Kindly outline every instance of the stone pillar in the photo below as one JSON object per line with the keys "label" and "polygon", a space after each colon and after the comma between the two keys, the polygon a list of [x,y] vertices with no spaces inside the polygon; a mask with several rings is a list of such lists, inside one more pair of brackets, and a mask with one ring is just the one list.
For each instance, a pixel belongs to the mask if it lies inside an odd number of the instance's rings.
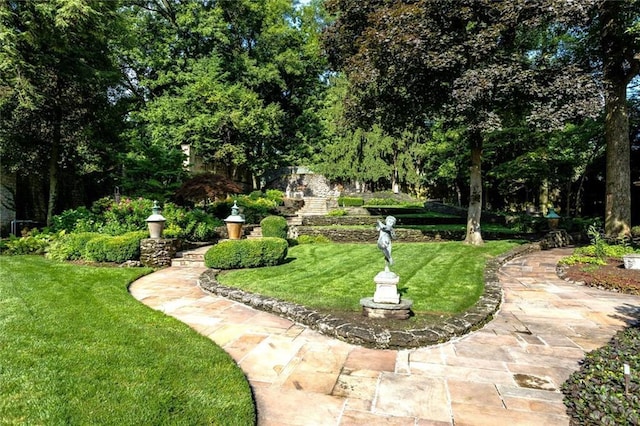
{"label": "stone pillar", "polygon": [[140,241],[140,261],[142,265],[149,267],[158,268],[167,267],[171,265],[171,259],[175,257],[180,245],[180,241],[177,239],[147,238]]}

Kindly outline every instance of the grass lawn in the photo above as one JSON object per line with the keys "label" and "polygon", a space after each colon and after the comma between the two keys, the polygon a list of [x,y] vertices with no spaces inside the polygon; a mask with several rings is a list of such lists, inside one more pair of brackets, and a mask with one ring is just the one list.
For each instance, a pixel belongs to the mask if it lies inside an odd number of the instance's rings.
{"label": "grass lawn", "polygon": [[249,425],[255,423],[255,410],[248,382],[241,371],[229,356],[212,342],[178,321],[141,304],[127,293],[128,284],[149,270],[106,267],[94,267],[52,262],[37,256],[0,256],[0,424],[185,424],[226,424]]}
{"label": "grass lawn", "polygon": [[[218,279],[221,284],[301,304],[314,309],[350,312],[362,311],[359,302],[362,297],[373,296],[375,289],[374,276],[384,268],[384,257],[375,244],[309,244],[294,246],[289,249],[288,263],[273,267],[237,270],[220,274]],[[461,312],[472,306],[483,292],[483,272],[486,259],[505,252],[520,243],[513,241],[491,241],[478,248],[458,242],[428,243],[393,243],[393,256],[395,264],[391,269],[400,276],[399,289],[404,297],[414,300],[413,310],[416,314],[445,315]]]}

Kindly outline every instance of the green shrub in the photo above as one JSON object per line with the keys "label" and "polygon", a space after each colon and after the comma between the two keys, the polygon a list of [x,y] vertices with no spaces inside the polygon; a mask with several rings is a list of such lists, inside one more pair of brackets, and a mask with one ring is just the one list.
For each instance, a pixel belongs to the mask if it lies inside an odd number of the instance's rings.
{"label": "green shrub", "polygon": [[362,198],[358,197],[340,197],[339,196],[338,201],[339,206],[344,207],[359,207],[364,205],[364,201]]}
{"label": "green shrub", "polygon": [[323,235],[300,235],[297,239],[298,244],[315,244],[330,243],[331,241],[330,239]]}
{"label": "green shrub", "polygon": [[636,225],[631,228],[631,235],[634,237],[640,237],[640,226]]}
{"label": "green shrub", "polygon": [[288,234],[288,224],[285,218],[280,216],[269,216],[261,220],[260,225],[262,229],[262,233],[263,237],[272,237],[286,239]]}
{"label": "green shrub", "polygon": [[[252,198],[249,196],[241,196],[236,198],[237,204],[240,208],[240,213],[244,218],[246,224],[259,224],[261,220],[270,215],[277,214],[277,203],[266,198]],[[212,212],[215,217],[223,220],[231,214],[231,208],[235,200],[231,199],[226,200],[214,203],[212,207]]]}
{"label": "green shrub", "polygon": [[277,205],[282,205],[284,201],[284,192],[276,189],[270,189],[266,191],[265,197],[270,200],[274,201]]}
{"label": "green shrub", "polygon": [[97,237],[101,236],[101,234],[92,232],[83,232],[79,233],[68,233],[63,235],[58,239],[56,241],[52,242],[47,251],[47,257],[51,259],[59,261],[72,260],[76,260],[81,258],[88,242]]}
{"label": "green shrub", "polygon": [[365,205],[370,206],[397,206],[405,204],[401,201],[396,200],[392,198],[370,198],[365,204]]}
{"label": "green shrub", "polygon": [[[562,387],[567,412],[572,418],[572,424],[589,425],[640,425],[640,380],[637,373],[640,369],[640,329],[636,326],[618,332],[608,345],[588,353],[582,363],[580,369],[572,374]],[[625,392],[624,363],[629,365],[631,372],[629,383],[628,393]]]}
{"label": "green shrub", "polygon": [[562,259],[558,263],[561,265],[565,265],[569,266],[580,263],[581,264],[604,265],[608,264],[605,260],[592,256],[578,254],[574,253],[572,255]]}
{"label": "green shrub", "polygon": [[193,209],[185,213],[182,220],[176,220],[177,224],[183,228],[183,231],[181,237],[191,241],[211,241],[216,239],[216,228],[225,224],[224,222],[201,210],[197,209]]}
{"label": "green shrub", "polygon": [[134,260],[139,258],[140,254],[140,240],[148,236],[147,231],[136,231],[117,236],[112,236],[104,235],[93,238],[86,243],[85,249],[82,257],[87,260],[99,262],[111,262],[122,263],[128,260]]}
{"label": "green shrub", "polygon": [[327,216],[334,217],[338,217],[347,216],[348,214],[348,212],[346,210],[342,209],[336,209],[329,211],[327,214]]}
{"label": "green shrub", "polygon": [[96,225],[99,219],[98,219],[97,215],[85,207],[82,206],[75,209],[64,210],[62,213],[53,217],[52,220],[51,231],[58,232],[63,230],[68,233],[73,232],[82,232],[91,231]]}
{"label": "green shrub", "polygon": [[[574,254],[597,257],[604,259],[605,258],[613,258],[622,259],[623,256],[627,254],[634,253],[634,249],[629,246],[614,244],[603,244],[599,247],[592,245],[581,247],[575,249]],[[600,256],[597,255],[598,252]]]}
{"label": "green shrub", "polygon": [[12,255],[40,255],[44,254],[50,244],[58,238],[65,234],[63,230],[58,233],[53,233],[41,232],[35,229],[28,232],[21,237],[17,237],[12,234],[4,244],[3,254]]}
{"label": "green shrub", "polygon": [[106,248],[107,240],[113,237],[110,236],[101,234],[101,235],[94,238],[88,241],[82,254],[82,258],[89,261],[100,262],[106,262],[107,260]]}
{"label": "green shrub", "polygon": [[279,238],[263,238],[252,240],[228,240],[220,242],[209,249],[205,254],[205,265],[210,268],[223,269],[230,269],[249,268],[267,266],[273,266],[282,263],[287,256],[288,245],[286,240]]}
{"label": "green shrub", "polygon": [[147,227],[146,220],[152,212],[153,200],[139,198],[134,200],[126,198],[117,203],[113,203],[103,214],[105,224],[101,230],[101,232],[111,235],[121,235],[128,232],[142,230]]}

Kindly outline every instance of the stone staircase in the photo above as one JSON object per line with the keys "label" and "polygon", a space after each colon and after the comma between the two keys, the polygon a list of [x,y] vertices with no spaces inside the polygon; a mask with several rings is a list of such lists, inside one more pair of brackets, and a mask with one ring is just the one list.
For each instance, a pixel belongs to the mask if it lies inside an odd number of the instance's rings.
{"label": "stone staircase", "polygon": [[262,230],[260,226],[255,226],[251,231],[246,237],[248,239],[257,239],[262,238]]}
{"label": "stone staircase", "polygon": [[322,216],[328,213],[327,203],[327,199],[323,197],[304,197],[305,204],[297,213],[298,216]]}
{"label": "stone staircase", "polygon": [[171,259],[171,267],[205,267],[204,259],[204,255],[211,246],[207,245],[193,249],[185,250],[177,253],[175,258]]}

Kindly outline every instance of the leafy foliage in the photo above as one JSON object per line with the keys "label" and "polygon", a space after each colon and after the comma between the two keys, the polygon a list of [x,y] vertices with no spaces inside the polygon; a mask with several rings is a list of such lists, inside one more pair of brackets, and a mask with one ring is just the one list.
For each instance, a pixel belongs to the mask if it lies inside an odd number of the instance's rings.
{"label": "leafy foliage", "polygon": [[[565,396],[564,401],[570,415],[575,423],[587,425],[636,425],[640,424],[640,362],[640,328],[636,326],[619,332],[614,337],[606,346],[588,353],[582,362],[580,369],[572,374],[562,387],[562,391]],[[625,386],[624,364],[629,365],[631,372],[628,390]]]}
{"label": "leafy foliage", "polygon": [[45,232],[41,232],[37,230],[32,230],[19,237],[11,235],[8,241],[4,242],[4,247],[1,253],[8,255],[30,255],[28,254],[40,255],[44,254],[50,243],[64,234],[64,230],[56,234]]}
{"label": "leafy foliage", "polygon": [[[61,215],[54,217],[52,230],[56,231],[61,230],[68,232],[96,232],[111,235],[119,235],[133,231],[145,231],[147,227],[146,220],[150,215],[153,204],[152,200],[140,198],[136,199],[124,198],[117,203],[108,197],[95,201],[90,210],[83,207],[73,210],[64,211]],[[192,241],[211,241],[217,237],[216,228],[223,225],[222,221],[200,209],[187,209],[179,207],[172,203],[165,203],[162,213],[166,220],[165,236],[186,239]]]}
{"label": "leafy foliage", "polygon": [[51,243],[47,250],[46,256],[51,259],[57,261],[76,260],[81,259],[85,252],[87,243],[91,240],[100,236],[102,234],[91,232],[79,232],[77,233],[66,233]]}
{"label": "leafy foliage", "polygon": [[175,194],[177,198],[199,202],[205,202],[208,200],[215,200],[219,198],[225,198],[231,194],[236,194],[243,191],[237,184],[227,177],[218,174],[208,173],[204,173],[195,176],[184,182]]}
{"label": "leafy foliage", "polygon": [[[107,98],[108,88],[117,85],[119,74],[109,52],[109,42],[121,29],[117,14],[118,2],[88,2],[73,0],[63,0],[52,2],[26,0],[3,2],[0,8],[0,38],[4,41],[0,57],[0,150],[4,167],[22,174],[40,177],[48,186],[47,217],[49,223],[58,206],[67,204],[62,192],[72,193],[73,185],[63,186],[64,182],[82,182],[88,177],[93,181],[109,178],[105,171],[115,165],[116,153],[120,146],[117,136],[119,109]],[[43,194],[36,192],[36,197],[45,202]]]}
{"label": "leafy foliage", "polygon": [[120,57],[131,76],[129,87],[139,100],[138,108],[131,114],[132,121],[136,123],[137,139],[150,140],[152,145],[174,149],[181,144],[189,144],[207,164],[223,164],[230,175],[238,176],[248,170],[250,177],[259,177],[267,170],[292,158],[308,157],[313,152],[319,119],[312,113],[323,86],[319,78],[325,68],[318,41],[320,26],[314,4],[296,9],[290,0],[239,0],[230,2],[151,2],[151,6],[136,2],[124,11],[131,25],[123,41]]}

